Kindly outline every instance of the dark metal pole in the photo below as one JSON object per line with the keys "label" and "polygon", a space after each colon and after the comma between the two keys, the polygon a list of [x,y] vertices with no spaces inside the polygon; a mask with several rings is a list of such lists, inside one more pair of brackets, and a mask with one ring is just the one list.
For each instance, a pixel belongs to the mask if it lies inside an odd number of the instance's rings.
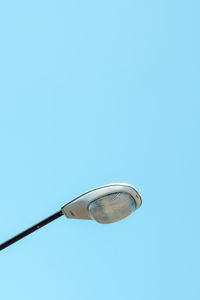
{"label": "dark metal pole", "polygon": [[58,218],[62,216],[63,214],[61,210],[57,212],[43,220],[29,228],[24,231],[13,237],[1,244],[0,245],[0,250],[2,250],[7,247],[21,239],[28,235],[44,226]]}

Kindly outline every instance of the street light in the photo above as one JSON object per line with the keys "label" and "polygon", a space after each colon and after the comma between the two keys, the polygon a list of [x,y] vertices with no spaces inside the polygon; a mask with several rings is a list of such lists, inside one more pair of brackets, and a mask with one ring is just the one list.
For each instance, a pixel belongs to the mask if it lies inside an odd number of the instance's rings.
{"label": "street light", "polygon": [[79,219],[84,219],[88,220],[92,219],[100,223],[105,224],[113,223],[118,221],[130,215],[134,211],[140,207],[142,203],[141,197],[137,190],[131,185],[123,183],[115,183],[96,188],[81,195],[69,202],[65,204],[61,207],[61,210],[52,215],[29,228],[8,240],[0,245],[0,251],[33,232],[46,225],[59,217],[64,215],[68,218]]}

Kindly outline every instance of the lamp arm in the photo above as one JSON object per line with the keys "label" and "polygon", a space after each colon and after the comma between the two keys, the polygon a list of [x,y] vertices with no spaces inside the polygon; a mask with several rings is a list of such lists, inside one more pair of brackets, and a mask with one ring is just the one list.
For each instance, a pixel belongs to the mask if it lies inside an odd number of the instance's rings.
{"label": "lamp arm", "polygon": [[28,235],[44,226],[58,218],[62,216],[63,214],[61,210],[57,212],[41,221],[34,225],[30,227],[24,231],[18,234],[1,244],[0,245],[0,250],[2,250],[7,247],[21,239]]}

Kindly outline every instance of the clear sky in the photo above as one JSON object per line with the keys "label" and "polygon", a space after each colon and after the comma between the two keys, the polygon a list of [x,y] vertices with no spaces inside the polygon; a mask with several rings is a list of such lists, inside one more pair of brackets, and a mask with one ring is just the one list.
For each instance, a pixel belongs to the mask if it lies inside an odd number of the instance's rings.
{"label": "clear sky", "polygon": [[200,42],[199,38],[200,20],[199,16],[200,6],[199,1],[122,0],[118,1],[59,1],[8,1],[0,1],[0,243],[60,209],[63,204],[91,188],[114,182],[126,182],[132,184],[142,192],[143,205],[137,212],[120,222],[109,225],[102,225],[92,221],[70,220],[63,217],[6,249],[0,253],[0,299],[5,300],[77,299],[92,300],[112,299],[159,300],[193,300],[200,299],[200,267],[199,216],[200,122]]}

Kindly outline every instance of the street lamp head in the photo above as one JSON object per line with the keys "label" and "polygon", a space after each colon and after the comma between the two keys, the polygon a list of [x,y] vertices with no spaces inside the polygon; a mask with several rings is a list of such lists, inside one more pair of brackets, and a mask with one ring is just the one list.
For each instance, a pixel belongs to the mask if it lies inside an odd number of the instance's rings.
{"label": "street lamp head", "polygon": [[103,186],[89,191],[81,195],[73,200],[62,206],[61,210],[57,212],[13,237],[6,241],[0,244],[0,251],[35,231],[51,222],[60,217],[64,215],[68,218],[81,219],[91,219],[95,220],[100,223],[105,224],[113,223],[118,221],[126,217],[141,206],[142,202],[141,196],[138,192],[133,186],[123,183],[116,183]]}
{"label": "street lamp head", "polygon": [[83,194],[66,204],[62,206],[61,210],[64,215],[68,218],[81,219],[92,219],[100,223],[105,224],[116,222],[130,215],[134,211],[140,207],[142,203],[141,197],[137,190],[131,185],[123,183],[116,183],[103,186],[89,191]]}

